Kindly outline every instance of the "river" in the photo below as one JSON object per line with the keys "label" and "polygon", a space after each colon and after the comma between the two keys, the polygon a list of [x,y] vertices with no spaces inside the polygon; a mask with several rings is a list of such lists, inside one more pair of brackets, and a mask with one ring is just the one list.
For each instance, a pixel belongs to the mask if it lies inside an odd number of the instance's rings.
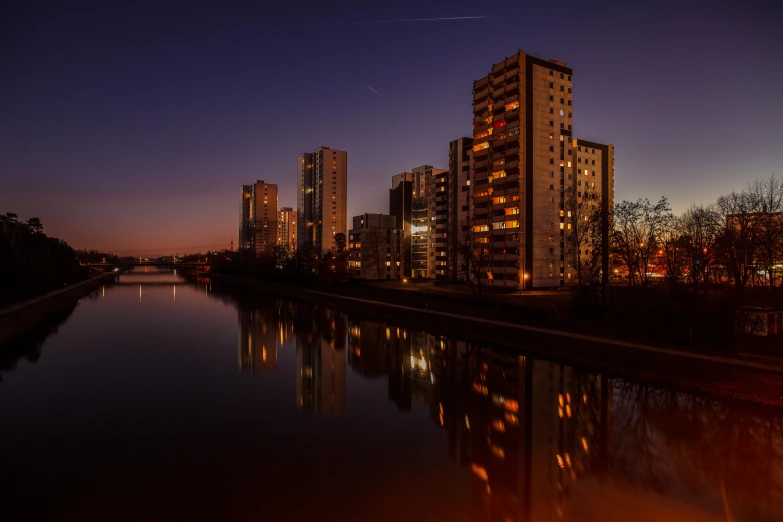
{"label": "river", "polygon": [[112,521],[125,520],[555,521],[783,521],[783,417],[779,411],[722,402],[532,358],[380,322],[337,310],[220,286],[205,279],[189,281],[170,271],[141,267],[87,297],[33,334],[0,349],[0,520]]}

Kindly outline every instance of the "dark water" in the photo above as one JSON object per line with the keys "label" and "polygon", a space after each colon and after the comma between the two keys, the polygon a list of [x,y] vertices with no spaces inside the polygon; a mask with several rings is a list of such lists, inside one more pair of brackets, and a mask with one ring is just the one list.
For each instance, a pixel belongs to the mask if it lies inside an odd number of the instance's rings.
{"label": "dark water", "polygon": [[776,411],[742,407],[635,383],[356,317],[337,310],[221,288],[206,281],[189,284],[171,272],[135,272],[87,298],[32,336],[0,349],[0,520],[164,520],[615,521],[722,521],[783,520],[783,417]]}

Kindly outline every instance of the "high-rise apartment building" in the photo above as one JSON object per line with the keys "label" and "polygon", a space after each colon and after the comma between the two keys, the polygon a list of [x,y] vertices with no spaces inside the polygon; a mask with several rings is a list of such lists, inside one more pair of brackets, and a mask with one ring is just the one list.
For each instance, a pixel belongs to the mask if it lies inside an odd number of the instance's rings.
{"label": "high-rise apartment building", "polygon": [[[567,226],[560,227],[560,213],[565,210],[566,191],[578,181],[572,178],[575,159],[573,149],[573,115],[572,70],[560,61],[540,59],[520,52],[493,66],[491,73],[473,83],[474,134],[472,180],[473,200],[472,227],[475,245],[485,245],[488,256],[487,279],[493,286],[512,287],[552,287],[565,285],[571,272],[571,281],[576,276],[572,263],[573,253],[569,253],[570,235]],[[608,187],[614,174],[609,173]]]}
{"label": "high-rise apartment building", "polygon": [[460,264],[459,246],[461,237],[468,237],[472,211],[472,187],[470,183],[470,162],[473,142],[473,138],[463,137],[449,143],[449,170],[437,173],[434,178],[435,219],[433,223],[434,230],[435,268],[434,277],[454,280],[464,277]]}
{"label": "high-rise apartment building", "polygon": [[277,215],[278,193],[277,185],[265,183],[262,179],[253,184],[242,186],[240,196],[240,213],[239,246],[240,250],[249,250],[258,256],[268,252],[277,242]]}
{"label": "high-rise apartment building", "polygon": [[303,153],[298,157],[297,196],[297,237],[298,245],[311,244],[318,254],[335,247],[334,236],[339,233],[347,235],[347,152],[334,150],[326,147],[321,147],[312,153]]}
{"label": "high-rise apartment building", "polygon": [[297,212],[290,207],[284,207],[279,210],[277,224],[277,243],[278,245],[288,249],[295,249],[297,245],[296,237],[297,239]]}
{"label": "high-rise apartment building", "polygon": [[[435,238],[433,230],[433,225],[435,220],[434,177],[446,171],[442,169],[436,169],[429,165],[422,165],[409,171],[392,176],[392,189],[390,193],[390,214],[402,217],[403,224],[404,244],[410,236],[410,272],[403,275],[414,277],[430,278],[435,276]],[[403,207],[408,200],[407,190],[410,190],[410,205],[409,210]],[[406,228],[409,218],[410,228]],[[403,192],[398,195],[397,191]]]}

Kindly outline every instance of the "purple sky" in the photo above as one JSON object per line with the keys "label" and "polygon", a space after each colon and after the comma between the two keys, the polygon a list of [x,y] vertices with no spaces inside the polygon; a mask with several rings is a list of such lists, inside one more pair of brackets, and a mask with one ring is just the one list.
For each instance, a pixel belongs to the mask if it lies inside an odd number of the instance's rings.
{"label": "purple sky", "polygon": [[[493,64],[520,49],[540,57],[564,60],[574,71],[574,132],[577,137],[616,145],[616,200],[668,196],[676,212],[694,203],[707,203],[755,178],[780,173],[783,61],[782,10],[774,3],[737,2],[735,7],[679,2],[674,4],[621,2],[613,4],[457,1],[388,3],[370,8],[371,2],[290,2],[277,7],[200,7],[184,2],[155,6],[153,2],[94,3],[58,2],[48,6],[23,1],[0,12],[0,211],[41,217],[47,232],[82,247],[126,253],[179,253],[237,242],[239,185],[261,179],[280,185],[280,206],[294,206],[296,155],[322,145],[349,151],[349,215],[387,211],[391,175],[425,163],[446,168],[448,141],[471,133],[471,81],[486,75]],[[483,15],[477,19],[428,21],[389,21]]]}

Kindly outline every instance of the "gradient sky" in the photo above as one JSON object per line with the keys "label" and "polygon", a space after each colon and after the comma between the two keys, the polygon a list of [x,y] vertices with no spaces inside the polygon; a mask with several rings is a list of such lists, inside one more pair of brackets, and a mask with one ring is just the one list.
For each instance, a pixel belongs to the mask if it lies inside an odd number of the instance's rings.
{"label": "gradient sky", "polygon": [[[42,218],[46,231],[78,247],[146,255],[204,250],[206,246],[226,246],[237,237],[239,185],[261,179],[280,185],[279,206],[295,206],[296,155],[323,146],[349,151],[349,216],[365,212],[387,212],[390,176],[422,164],[447,167],[448,141],[472,133],[472,81],[487,74],[493,64],[521,49],[540,58],[564,60],[574,71],[574,130],[576,137],[616,145],[616,200],[668,196],[676,212],[694,203],[706,203],[757,178],[780,173],[783,67],[782,9],[774,3],[738,2],[731,8],[713,2],[635,3],[437,1],[433,2],[279,2],[275,8],[214,2],[210,4],[144,2],[44,3],[18,2],[0,8],[0,211]],[[392,21],[465,16],[484,17],[464,20]]]}

